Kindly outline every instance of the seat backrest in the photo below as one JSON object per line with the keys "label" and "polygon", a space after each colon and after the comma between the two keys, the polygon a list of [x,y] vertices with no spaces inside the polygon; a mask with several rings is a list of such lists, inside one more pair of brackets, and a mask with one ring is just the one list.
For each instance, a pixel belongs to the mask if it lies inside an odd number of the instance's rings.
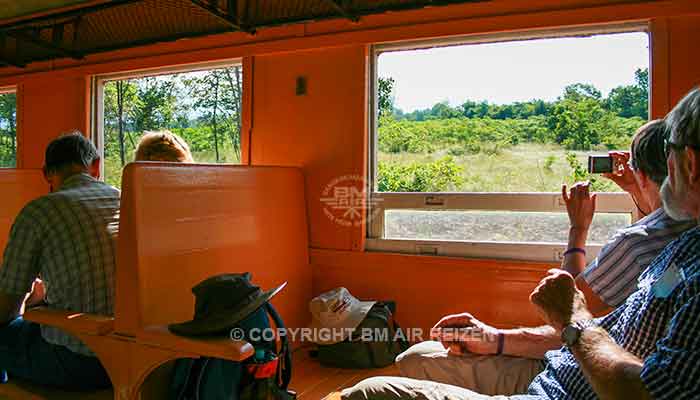
{"label": "seat backrest", "polygon": [[194,304],[191,288],[206,278],[219,273],[252,272],[253,282],[265,289],[289,280],[288,285],[274,303],[283,315],[294,311],[303,315],[311,295],[311,271],[308,261],[308,235],[304,197],[304,182],[300,169],[281,167],[259,167],[162,163],[130,163],[123,173],[120,228],[118,243],[115,330],[121,334],[134,335],[144,327],[192,319]]}
{"label": "seat backrest", "polygon": [[49,188],[43,178],[41,170],[26,169],[0,169],[0,262],[1,264],[4,251],[8,238],[10,230],[16,216],[28,202],[47,193]]}

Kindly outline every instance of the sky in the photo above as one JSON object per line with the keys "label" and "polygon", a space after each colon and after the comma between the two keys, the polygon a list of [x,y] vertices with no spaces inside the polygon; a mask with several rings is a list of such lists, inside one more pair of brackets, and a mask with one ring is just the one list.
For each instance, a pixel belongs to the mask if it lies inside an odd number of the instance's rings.
{"label": "sky", "polygon": [[647,68],[649,63],[648,35],[642,32],[575,38],[545,39],[499,43],[464,45],[429,49],[381,53],[378,60],[378,73],[380,77],[391,77],[395,79],[395,107],[407,112],[431,107],[438,102],[447,101],[454,106],[462,104],[466,99],[501,104],[538,99],[552,101],[562,94],[564,86],[574,83],[591,83],[605,96],[616,86],[634,84],[634,71],[639,68]]}

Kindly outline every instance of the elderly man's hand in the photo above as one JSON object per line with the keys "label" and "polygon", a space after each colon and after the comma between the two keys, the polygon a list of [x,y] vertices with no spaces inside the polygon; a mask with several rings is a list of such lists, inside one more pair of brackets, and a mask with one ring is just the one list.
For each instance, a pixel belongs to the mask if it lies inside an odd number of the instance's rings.
{"label": "elderly man's hand", "polygon": [[547,323],[558,331],[560,331],[568,324],[578,321],[593,318],[586,306],[585,298],[582,292],[576,288],[574,279],[571,274],[563,270],[557,269],[552,269],[548,271],[549,275],[543,279],[530,296],[530,301],[535,305],[542,316]]}
{"label": "elderly man's hand", "polygon": [[463,313],[444,316],[431,330],[431,338],[440,341],[444,347],[449,349],[450,353],[460,355],[466,353],[481,354],[485,355],[497,353],[498,345],[497,339],[498,335],[498,329],[484,323],[475,318],[474,316],[468,313]]}
{"label": "elderly man's hand", "polygon": [[562,197],[566,205],[567,211],[570,221],[571,228],[584,231],[588,231],[594,215],[596,206],[596,194],[590,194],[590,182],[577,182],[568,192],[566,184],[562,186]]}

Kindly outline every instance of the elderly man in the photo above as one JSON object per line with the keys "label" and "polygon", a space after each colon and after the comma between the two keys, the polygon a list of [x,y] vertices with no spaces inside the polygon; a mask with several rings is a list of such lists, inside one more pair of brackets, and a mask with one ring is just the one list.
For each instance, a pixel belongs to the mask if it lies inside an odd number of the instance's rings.
{"label": "elderly man", "polygon": [[[561,267],[575,276],[578,288],[585,294],[590,311],[595,315],[602,315],[621,305],[628,296],[636,290],[638,278],[665,246],[685,231],[695,226],[695,221],[675,221],[663,211],[660,190],[667,173],[664,145],[667,134],[665,121],[655,120],[643,125],[634,136],[630,153],[612,153],[621,171],[606,175],[632,196],[641,213],[648,215],[626,228],[620,230],[603,248],[600,254],[586,267],[585,244],[595,209],[595,195],[590,195],[588,183],[577,184],[568,192],[563,188],[563,196],[570,219],[569,249],[566,253]],[[510,329],[496,329],[479,321],[468,313],[446,316],[436,325],[437,329],[446,327],[457,328],[475,326],[480,330],[457,343],[426,341],[413,346],[396,359],[402,376],[451,384],[486,394],[508,394],[525,393],[532,379],[544,369],[542,359],[546,351],[557,349],[561,344],[558,334],[550,327]]]}
{"label": "elderly man", "polygon": [[[91,351],[76,338],[57,329],[23,320],[19,314],[23,304],[44,300],[43,286],[48,307],[108,315],[113,314],[115,255],[115,239],[118,229],[120,194],[117,189],[98,181],[100,160],[93,144],[79,133],[62,136],[51,142],[46,149],[44,174],[53,192],[29,203],[19,214],[13,224],[0,273],[0,370],[35,383],[48,384],[66,388],[89,389],[110,386],[110,381],[103,367]],[[35,280],[40,275],[43,282]]]}
{"label": "elderly man", "polygon": [[[564,348],[546,353],[546,369],[534,378],[528,389],[528,394],[507,397],[513,399],[593,399],[597,398],[672,399],[694,399],[700,397],[700,340],[698,319],[700,315],[700,227],[687,231],[668,245],[640,276],[636,291],[629,296],[623,304],[604,317],[595,319],[588,308],[583,293],[577,288],[573,276],[566,271],[555,269],[535,288],[530,298],[545,320],[561,337]],[[666,143],[669,175],[662,187],[662,197],[665,210],[673,218],[679,220],[699,219],[700,215],[700,90],[694,89],[667,116],[671,134]],[[415,379],[378,377],[366,380],[342,392],[343,399],[392,399],[401,398],[430,399],[484,399],[493,398],[457,386]],[[460,340],[460,332],[447,331],[437,334],[445,341]]]}

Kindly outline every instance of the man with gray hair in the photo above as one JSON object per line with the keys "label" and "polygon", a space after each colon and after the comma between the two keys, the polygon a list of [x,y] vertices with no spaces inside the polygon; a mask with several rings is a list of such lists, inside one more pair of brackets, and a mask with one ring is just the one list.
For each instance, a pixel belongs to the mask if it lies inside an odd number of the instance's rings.
{"label": "man with gray hair", "polygon": [[24,207],[14,221],[0,271],[0,371],[6,376],[22,378],[34,383],[47,384],[70,389],[89,389],[107,387],[111,384],[106,372],[97,358],[80,340],[58,329],[23,320],[19,314],[23,306],[45,301],[49,308],[106,315],[113,315],[115,257],[115,240],[118,229],[120,194],[118,190],[98,180],[100,168],[100,160],[95,146],[77,131],[57,138],[48,145],[45,156],[44,176],[49,184],[51,193],[33,201]]}
{"label": "man with gray hair", "polygon": [[[547,352],[545,370],[535,377],[525,395],[491,397],[452,385],[407,378],[381,377],[371,378],[343,391],[342,399],[491,399],[563,399],[627,398],[642,399],[700,399],[700,241],[700,228],[696,227],[687,231],[668,245],[640,276],[636,289],[623,304],[604,317],[594,318],[571,274],[563,270],[553,269],[532,292],[530,299],[547,323],[559,334],[564,345],[561,349]],[[670,131],[666,144],[666,151],[669,174],[662,186],[663,205],[668,215],[678,220],[697,220],[700,216],[700,90],[694,89],[676,106],[666,118]],[[451,330],[437,333],[440,339],[447,342],[461,340],[460,333]]]}
{"label": "man with gray hair", "polygon": [[[575,276],[576,285],[585,295],[589,311],[596,316],[605,315],[622,304],[636,290],[639,276],[669,243],[691,228],[696,226],[695,221],[675,221],[664,212],[660,189],[668,173],[664,145],[667,132],[665,120],[653,120],[640,127],[632,140],[630,152],[611,152],[618,166],[616,173],[606,175],[630,195],[645,217],[616,232],[594,260],[586,265],[585,250],[587,238],[595,212],[596,195],[590,193],[588,182],[575,184],[568,194],[564,186],[562,195],[570,218],[569,249],[565,254],[561,268]],[[465,335],[464,340],[457,343],[426,341],[416,344],[396,358],[396,363],[402,376],[451,384],[487,394],[510,394],[525,393],[531,382],[545,367],[543,360],[546,351],[561,348],[560,336],[549,326],[498,329],[480,321],[468,312],[444,317],[436,324],[435,328],[473,328],[474,335]]]}

